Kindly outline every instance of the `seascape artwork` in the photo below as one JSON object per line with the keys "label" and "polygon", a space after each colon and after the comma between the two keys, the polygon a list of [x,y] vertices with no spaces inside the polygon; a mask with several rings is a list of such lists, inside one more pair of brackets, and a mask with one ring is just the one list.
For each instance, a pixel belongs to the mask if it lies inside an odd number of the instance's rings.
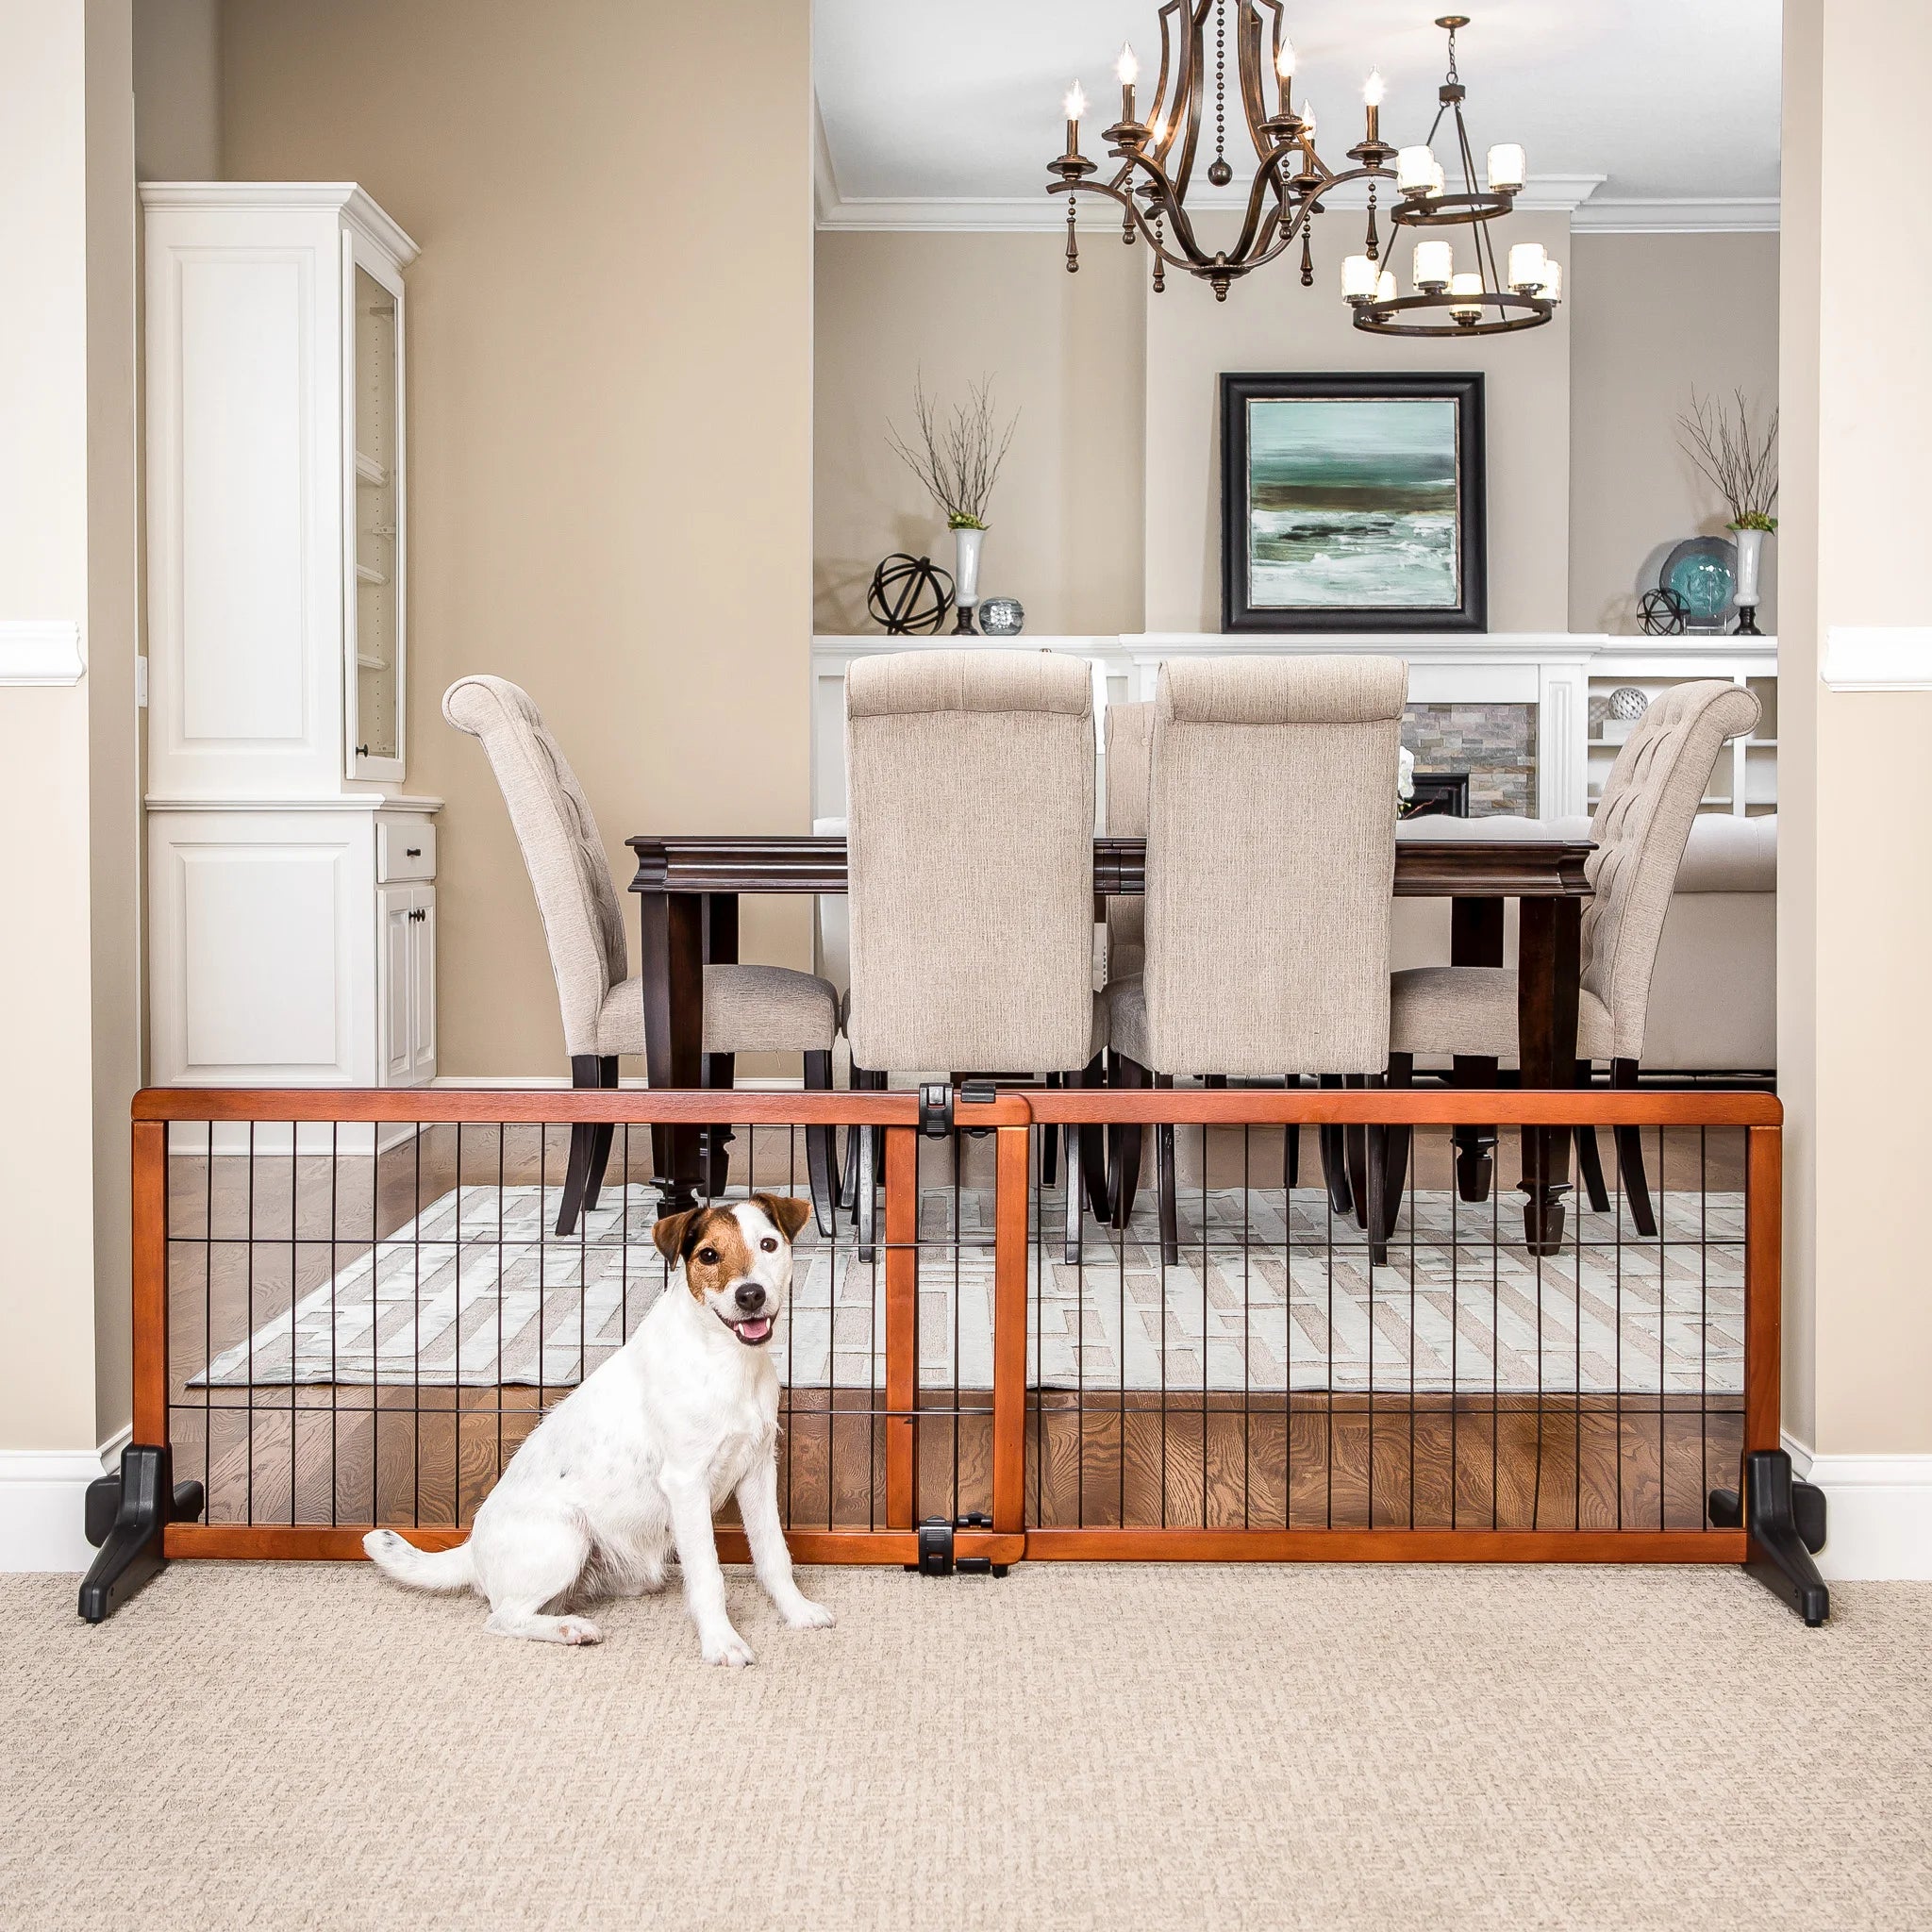
{"label": "seascape artwork", "polygon": [[1452,397],[1360,397],[1337,398],[1247,398],[1247,603],[1257,610],[1456,610],[1464,599],[1459,575],[1457,404]]}

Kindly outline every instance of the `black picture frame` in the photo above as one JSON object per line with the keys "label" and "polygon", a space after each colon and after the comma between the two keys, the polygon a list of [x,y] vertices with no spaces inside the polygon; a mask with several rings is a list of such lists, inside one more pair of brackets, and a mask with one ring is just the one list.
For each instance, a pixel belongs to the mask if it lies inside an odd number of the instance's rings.
{"label": "black picture frame", "polygon": [[[1356,375],[1224,373],[1220,377],[1222,497],[1223,632],[1227,634],[1422,632],[1481,632],[1488,628],[1484,376],[1480,373]],[[1255,603],[1251,594],[1249,548],[1250,405],[1269,401],[1389,401],[1410,400],[1451,401],[1456,405],[1455,502],[1456,604],[1408,608],[1382,605],[1284,606]]]}

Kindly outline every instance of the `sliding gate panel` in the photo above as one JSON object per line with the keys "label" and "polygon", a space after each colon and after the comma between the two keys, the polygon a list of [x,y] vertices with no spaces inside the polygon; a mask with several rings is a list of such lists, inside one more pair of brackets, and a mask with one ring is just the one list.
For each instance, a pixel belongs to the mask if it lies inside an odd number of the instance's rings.
{"label": "sliding gate panel", "polygon": [[[1762,1094],[1291,1090],[1069,1090],[1032,1094],[1038,1139],[1027,1290],[1026,1515],[1029,1556],[1740,1561],[1743,1534],[1708,1524],[1707,1491],[1736,1484],[1745,1447],[1776,1447],[1778,1104]],[[1112,1171],[1139,1175],[1126,1225],[1083,1214],[1076,1250],[1067,1236],[1064,1150],[1041,1168],[1046,1137],[1071,1123],[1105,1124]],[[1531,1134],[1550,1178],[1596,1142],[1604,1191],[1556,1191],[1532,1241],[1523,1181]],[[1458,1177],[1457,1122],[1487,1122],[1485,1187]],[[1380,1178],[1386,1207],[1374,1248],[1356,1207]],[[1619,1127],[1634,1144],[1628,1187],[1616,1155]]]}
{"label": "sliding gate panel", "polygon": [[[700,1132],[706,1203],[766,1192],[810,1198],[815,1173],[830,1232],[813,1216],[795,1238],[792,1292],[770,1344],[780,1382],[778,1485],[791,1541],[801,1560],[912,1561],[922,1515],[984,1517],[957,1548],[1008,1562],[1021,1555],[1019,1377],[1004,1412],[994,1395],[995,1343],[1016,1354],[1024,1305],[1016,1293],[996,1336],[1001,1174],[1021,1173],[1007,1217],[1006,1251],[1024,1248],[1025,1106],[1016,1099],[959,1110],[960,1121],[988,1127],[985,1190],[950,1188],[909,1094],[192,1091],[142,1093],[136,1106],[136,1440],[172,1447],[175,1477],[206,1485],[205,1519],[167,1527],[170,1555],[355,1556],[367,1527],[394,1526],[426,1548],[459,1541],[504,1467],[543,1415],[625,1344],[675,1275],[652,1237],[663,1208],[653,1127]],[[875,1236],[862,1246],[849,1206],[832,1205],[845,1141],[863,1131],[878,1135],[883,1189]],[[595,1135],[608,1141],[599,1195],[558,1233],[576,1139],[588,1158]],[[742,1557],[733,1504],[718,1515],[724,1554]],[[951,1324],[922,1315],[952,1282]]]}

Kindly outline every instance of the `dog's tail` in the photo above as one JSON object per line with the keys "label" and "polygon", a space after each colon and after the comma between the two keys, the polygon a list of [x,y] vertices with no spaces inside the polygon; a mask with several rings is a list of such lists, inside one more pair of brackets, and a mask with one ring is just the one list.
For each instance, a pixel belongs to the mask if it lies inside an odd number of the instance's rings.
{"label": "dog's tail", "polygon": [[475,1579],[475,1566],[468,1544],[435,1552],[420,1550],[392,1530],[377,1529],[363,1537],[363,1548],[370,1558],[389,1576],[406,1586],[428,1591],[452,1591],[468,1588]]}

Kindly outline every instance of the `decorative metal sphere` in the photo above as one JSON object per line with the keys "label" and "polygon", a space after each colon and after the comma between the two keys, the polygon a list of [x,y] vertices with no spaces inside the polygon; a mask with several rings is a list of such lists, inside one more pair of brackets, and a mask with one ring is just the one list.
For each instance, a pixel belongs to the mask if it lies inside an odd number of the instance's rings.
{"label": "decorative metal sphere", "polygon": [[978,607],[976,613],[981,632],[988,637],[1009,637],[1018,635],[1023,631],[1024,615],[1024,608],[1018,599],[1004,596],[984,599]]}
{"label": "decorative metal sphere", "polygon": [[1649,699],[1640,688],[1627,686],[1615,689],[1609,694],[1609,717],[1620,722],[1634,722],[1642,717],[1647,709]]}
{"label": "decorative metal sphere", "polygon": [[953,604],[952,575],[924,558],[896,553],[883,559],[874,571],[868,595],[868,611],[891,635],[927,634],[939,630]]}
{"label": "decorative metal sphere", "polygon": [[1218,158],[1208,166],[1208,175],[1210,183],[1217,187],[1225,187],[1233,179],[1233,168],[1224,158]]}
{"label": "decorative metal sphere", "polygon": [[1682,599],[1674,591],[1665,588],[1657,588],[1645,592],[1640,599],[1639,608],[1642,629],[1649,635],[1678,635],[1685,629],[1686,608]]}

